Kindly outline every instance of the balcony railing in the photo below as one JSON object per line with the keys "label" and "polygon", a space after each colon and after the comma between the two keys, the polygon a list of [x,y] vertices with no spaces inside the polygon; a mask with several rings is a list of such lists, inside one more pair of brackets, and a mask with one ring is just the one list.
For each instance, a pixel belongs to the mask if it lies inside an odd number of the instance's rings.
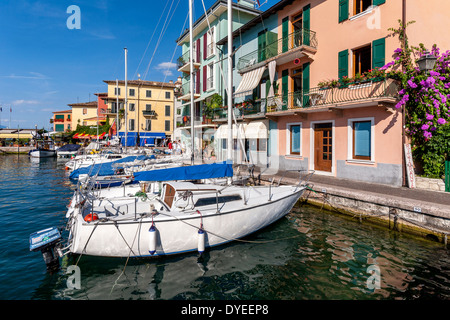
{"label": "balcony railing", "polygon": [[[235,104],[233,109],[234,115],[236,119],[240,119],[246,117],[250,117],[254,116],[259,115],[263,116],[266,112],[266,99],[262,99],[260,100],[237,104]],[[224,108],[219,108],[214,110],[213,115],[214,120],[222,120],[227,119],[227,107],[222,107]]]}
{"label": "balcony railing", "polygon": [[[183,100],[189,100],[190,98],[191,89],[190,88],[190,81],[186,81],[181,87],[180,94],[180,99]],[[200,94],[196,83],[194,81],[194,97],[198,97]]]}
{"label": "balcony railing", "polygon": [[333,106],[338,104],[362,102],[383,98],[389,98],[396,99],[398,95],[399,86],[397,82],[391,79],[376,80],[368,81],[370,82],[348,84],[344,86],[333,88],[311,88],[311,90],[295,92],[266,99],[266,105],[267,113],[274,112],[324,106],[328,105]]}
{"label": "balcony railing", "polygon": [[143,115],[146,116],[157,116],[156,112],[155,111],[155,110],[154,110],[147,109],[143,110]]}
{"label": "balcony railing", "polygon": [[[392,79],[382,80],[376,79],[372,81],[363,83],[354,83],[336,88],[312,88],[307,91],[290,92],[290,93],[262,99],[255,101],[234,105],[234,114],[237,119],[262,116],[268,113],[300,110],[314,107],[329,106],[346,103],[355,103],[385,98],[394,100],[398,98],[399,84]],[[227,107],[215,109],[213,118],[217,121],[223,120],[227,118]]]}
{"label": "balcony railing", "polygon": [[237,67],[239,71],[246,68],[250,67],[256,64],[290,51],[299,48],[303,46],[308,46],[317,49],[317,40],[315,32],[307,29],[300,29],[289,35],[269,44],[264,47],[254,51],[244,56],[239,59]]}
{"label": "balcony railing", "polygon": [[[186,52],[181,56],[177,59],[178,70],[179,69],[180,69],[184,66],[185,66],[190,63],[190,52],[189,50]],[[194,55],[193,62],[196,63],[197,63],[196,54],[194,51]]]}

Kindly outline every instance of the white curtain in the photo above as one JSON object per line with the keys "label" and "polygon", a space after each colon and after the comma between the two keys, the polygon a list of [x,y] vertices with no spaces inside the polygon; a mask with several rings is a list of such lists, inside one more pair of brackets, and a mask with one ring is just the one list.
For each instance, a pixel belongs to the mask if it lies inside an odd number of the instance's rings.
{"label": "white curtain", "polygon": [[274,89],[273,84],[275,76],[276,66],[276,61],[271,61],[268,65],[269,72],[270,86],[268,94],[268,97],[273,97],[274,95]]}

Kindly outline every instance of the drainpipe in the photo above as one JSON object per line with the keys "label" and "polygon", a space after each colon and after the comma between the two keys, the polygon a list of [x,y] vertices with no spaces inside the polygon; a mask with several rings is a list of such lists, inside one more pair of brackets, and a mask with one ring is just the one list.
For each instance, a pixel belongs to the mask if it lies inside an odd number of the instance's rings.
{"label": "drainpipe", "polygon": [[[402,107],[402,173],[403,179],[402,184],[403,186],[407,186],[406,178],[407,172],[406,167],[405,152],[406,136],[405,137],[406,131],[405,132],[406,124],[406,109],[404,104]],[[404,27],[406,23],[406,0],[402,0],[402,23]],[[404,48],[406,44],[406,39],[405,38],[401,41],[403,41]],[[405,33],[406,35],[406,31],[405,29]]]}

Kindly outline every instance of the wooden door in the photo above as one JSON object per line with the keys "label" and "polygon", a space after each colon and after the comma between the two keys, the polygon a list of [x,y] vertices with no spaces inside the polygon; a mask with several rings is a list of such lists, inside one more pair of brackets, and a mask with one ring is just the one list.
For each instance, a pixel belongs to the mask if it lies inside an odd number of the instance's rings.
{"label": "wooden door", "polygon": [[333,155],[332,148],[333,139],[332,134],[332,123],[326,123],[324,124],[317,124],[314,129],[314,166],[315,170],[323,171],[327,172],[331,172]]}
{"label": "wooden door", "polygon": [[167,184],[166,183],[165,188],[164,201],[170,209],[172,206],[172,205],[174,198],[175,194],[175,190],[171,185]]}

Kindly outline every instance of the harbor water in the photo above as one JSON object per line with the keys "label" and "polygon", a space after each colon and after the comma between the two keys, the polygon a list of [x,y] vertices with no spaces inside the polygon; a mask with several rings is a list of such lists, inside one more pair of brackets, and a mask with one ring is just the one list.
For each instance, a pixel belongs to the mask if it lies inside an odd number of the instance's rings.
{"label": "harbor water", "polygon": [[82,256],[78,262],[80,274],[79,289],[69,285],[72,273],[68,272],[76,262],[72,256],[61,259],[61,269],[53,274],[48,273],[40,252],[29,252],[29,234],[53,226],[61,227],[65,225],[65,214],[75,186],[69,180],[64,164],[66,160],[49,159],[33,160],[24,155],[0,156],[0,300],[216,300],[413,300],[417,299],[450,300],[450,251],[444,245],[351,220],[313,207],[297,205],[289,215],[271,226],[247,238],[207,251],[200,260],[196,253],[150,259],[118,259]]}

